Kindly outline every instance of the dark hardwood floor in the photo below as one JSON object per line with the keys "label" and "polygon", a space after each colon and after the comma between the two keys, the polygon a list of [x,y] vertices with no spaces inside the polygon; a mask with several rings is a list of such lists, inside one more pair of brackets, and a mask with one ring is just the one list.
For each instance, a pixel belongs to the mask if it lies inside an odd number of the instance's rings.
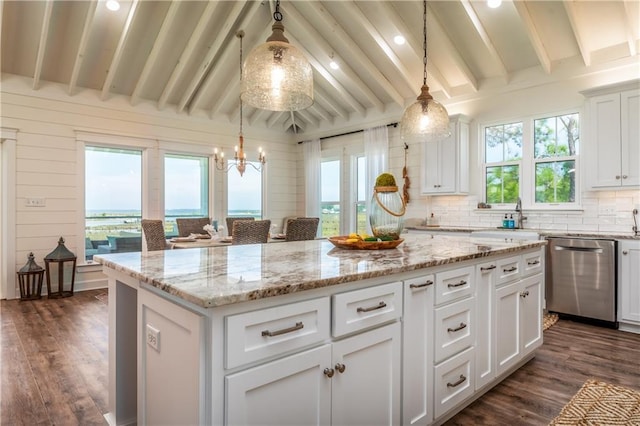
{"label": "dark hardwood floor", "polygon": [[[103,415],[107,410],[108,387],[107,354],[107,310],[105,289],[78,293],[67,299],[28,301],[0,301],[1,342],[0,425],[104,425]],[[545,425],[555,417],[588,378],[592,378],[640,389],[640,335],[562,320],[544,333],[545,342],[534,359],[446,423],[450,425]]]}

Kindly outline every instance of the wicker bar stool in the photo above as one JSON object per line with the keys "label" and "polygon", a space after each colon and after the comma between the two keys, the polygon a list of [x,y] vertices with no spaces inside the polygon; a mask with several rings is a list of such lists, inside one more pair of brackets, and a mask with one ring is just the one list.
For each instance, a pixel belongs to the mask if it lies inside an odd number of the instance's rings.
{"label": "wicker bar stool", "polygon": [[253,221],[256,219],[253,217],[227,217],[226,220],[228,235],[228,236],[232,237],[233,235],[233,226],[235,221]]}
{"label": "wicker bar stool", "polygon": [[247,221],[241,220],[233,222],[233,232],[232,245],[256,244],[261,243],[267,243],[268,239],[271,222],[270,220]]}
{"label": "wicker bar stool", "polygon": [[179,237],[187,237],[192,234],[206,234],[206,231],[203,230],[203,226],[212,224],[210,218],[206,217],[199,218],[177,218],[176,221]]}
{"label": "wicker bar stool", "polygon": [[312,240],[316,238],[319,222],[319,218],[315,217],[306,217],[304,218],[289,219],[287,223],[286,232],[286,241],[293,241]]}
{"label": "wicker bar stool", "polygon": [[151,251],[164,250],[168,248],[164,231],[163,221],[161,220],[143,219],[141,223],[144,236],[146,241],[147,251]]}

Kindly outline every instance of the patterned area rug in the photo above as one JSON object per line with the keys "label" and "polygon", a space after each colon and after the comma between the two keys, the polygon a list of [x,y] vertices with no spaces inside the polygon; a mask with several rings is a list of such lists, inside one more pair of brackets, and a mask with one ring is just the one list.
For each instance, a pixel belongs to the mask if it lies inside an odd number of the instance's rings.
{"label": "patterned area rug", "polygon": [[562,410],[559,414],[549,425],[605,425],[609,426],[620,425],[640,425],[640,391],[591,379],[586,381],[580,390]]}
{"label": "patterned area rug", "polygon": [[543,321],[543,330],[546,330],[555,324],[558,320],[558,314],[544,314]]}

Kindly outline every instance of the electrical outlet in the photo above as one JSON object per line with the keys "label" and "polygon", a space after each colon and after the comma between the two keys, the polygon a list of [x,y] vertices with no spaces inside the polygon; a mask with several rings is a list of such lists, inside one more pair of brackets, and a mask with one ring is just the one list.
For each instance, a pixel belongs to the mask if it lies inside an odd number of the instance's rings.
{"label": "electrical outlet", "polygon": [[44,207],[46,203],[45,198],[41,197],[34,197],[30,198],[26,198],[25,205],[28,207]]}
{"label": "electrical outlet", "polygon": [[156,350],[159,351],[159,347],[160,331],[149,324],[147,324],[146,327],[146,338],[147,344]]}

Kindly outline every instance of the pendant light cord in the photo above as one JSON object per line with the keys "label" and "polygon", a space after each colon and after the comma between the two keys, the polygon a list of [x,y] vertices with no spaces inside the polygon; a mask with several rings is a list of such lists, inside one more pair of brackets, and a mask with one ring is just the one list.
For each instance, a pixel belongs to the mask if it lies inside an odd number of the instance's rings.
{"label": "pendant light cord", "polygon": [[[240,85],[242,85],[243,71],[242,66],[243,68],[243,43],[242,43],[244,35],[244,31],[240,30],[237,34],[240,40]],[[240,99],[240,103],[239,101],[240,109],[240,135],[242,135],[243,125],[243,104],[241,96]]]}
{"label": "pendant light cord", "polygon": [[424,25],[423,38],[423,51],[424,49],[423,63],[424,67],[423,72],[423,85],[427,85],[427,1],[425,0],[423,2],[423,21]]}
{"label": "pendant light cord", "polygon": [[283,17],[283,16],[279,9],[280,5],[280,0],[277,0],[276,2],[276,6],[275,11],[273,15],[274,20],[279,22],[282,21]]}

